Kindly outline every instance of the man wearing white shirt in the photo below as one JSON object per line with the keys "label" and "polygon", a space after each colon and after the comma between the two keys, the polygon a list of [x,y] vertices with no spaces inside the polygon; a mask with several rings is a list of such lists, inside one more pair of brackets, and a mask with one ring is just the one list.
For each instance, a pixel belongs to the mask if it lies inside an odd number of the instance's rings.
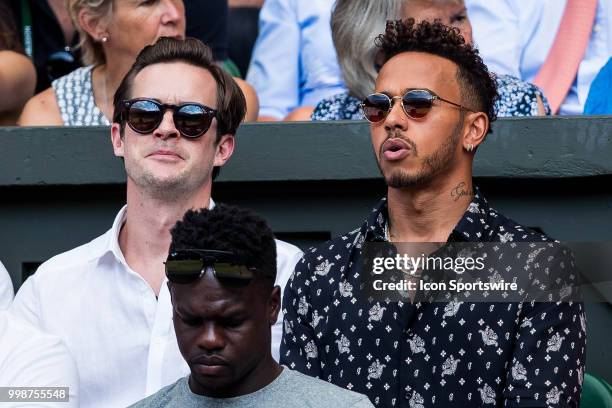
{"label": "man wearing white shirt", "polygon": [[[68,351],[59,337],[43,333],[26,322],[6,311],[0,311],[0,386],[9,388],[0,392],[1,398],[0,406],[7,408],[36,407],[78,408],[78,376],[76,366]],[[32,387],[32,395],[15,392],[23,387]]]}
{"label": "man wearing white shirt", "polygon": [[[245,98],[231,77],[214,64],[210,49],[197,40],[190,39],[183,41],[163,37],[155,45],[144,48],[116,92],[111,137],[115,155],[124,159],[127,176],[127,205],[118,214],[112,227],[107,233],[85,245],[55,257],[43,264],[35,274],[25,282],[15,299],[11,310],[45,330],[62,338],[75,359],[79,369],[82,407],[121,407],[133,403],[186,375],[189,371],[179,351],[172,325],[172,310],[169,293],[164,280],[164,265],[170,242],[170,229],[188,209],[214,206],[210,196],[214,173],[230,159],[234,149],[234,135],[245,113]],[[278,272],[277,284],[283,287],[301,254],[297,247],[276,240]],[[278,357],[282,316],[273,328],[273,354]]]}
{"label": "man wearing white shirt", "polygon": [[0,311],[8,309],[11,304],[14,295],[12,282],[9,274],[4,265],[0,261]]}
{"label": "man wearing white shirt", "polygon": [[[473,36],[485,62],[493,72],[513,75],[529,82],[533,82],[543,64],[554,41],[564,12],[567,0],[540,0],[536,1],[514,0],[466,0],[469,16],[473,26]],[[560,115],[577,115],[582,114],[591,83],[597,74],[612,54],[612,0],[598,0],[596,12],[588,45],[573,83],[559,110]]]}

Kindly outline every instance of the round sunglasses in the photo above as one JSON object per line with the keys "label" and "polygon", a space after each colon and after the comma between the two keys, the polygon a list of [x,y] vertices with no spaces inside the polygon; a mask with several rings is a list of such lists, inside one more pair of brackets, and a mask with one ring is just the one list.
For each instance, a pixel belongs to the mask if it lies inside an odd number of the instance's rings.
{"label": "round sunglasses", "polygon": [[383,93],[375,93],[366,97],[361,104],[361,108],[365,119],[372,123],[377,123],[383,121],[392,109],[395,100],[400,98],[402,108],[404,112],[409,118],[416,119],[422,119],[427,115],[433,106],[434,100],[439,100],[450,104],[464,110],[473,111],[473,110],[443,98],[428,89],[413,89],[407,91],[404,95],[391,97]]}
{"label": "round sunglasses", "polygon": [[122,102],[122,119],[126,121],[129,127],[136,132],[142,134],[148,134],[153,132],[161,123],[166,110],[172,110],[174,125],[181,135],[188,138],[196,138],[205,133],[210,127],[213,118],[216,117],[217,110],[201,104],[190,102],[177,105],[161,103],[152,99],[138,98],[136,99],[126,100]]}

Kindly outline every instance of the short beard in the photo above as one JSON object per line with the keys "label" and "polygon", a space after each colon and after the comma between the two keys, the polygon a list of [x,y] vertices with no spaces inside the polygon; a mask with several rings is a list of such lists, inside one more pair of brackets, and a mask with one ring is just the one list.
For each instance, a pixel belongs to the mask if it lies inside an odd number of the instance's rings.
{"label": "short beard", "polygon": [[184,173],[180,173],[170,178],[161,179],[156,177],[150,172],[139,167],[132,169],[126,165],[126,172],[128,176],[139,189],[152,199],[167,203],[180,201],[192,195],[203,187],[210,175],[210,171],[203,174],[199,174],[198,177],[189,177],[189,174]]}
{"label": "short beard", "polygon": [[[379,162],[377,162],[381,173],[385,177],[385,181],[388,187],[400,189],[403,188],[410,188],[429,184],[438,174],[449,166],[453,158],[457,144],[459,141],[464,121],[463,112],[459,121],[453,130],[451,134],[437,150],[428,156],[423,158],[422,165],[415,174],[410,174],[400,169],[387,176],[383,172]],[[419,157],[414,149],[415,157]]]}
{"label": "short beard", "polygon": [[134,180],[136,184],[152,198],[164,202],[175,202],[181,200],[181,197],[185,197],[191,195],[198,187],[193,185],[194,183],[182,175],[179,175],[175,178],[159,180],[149,173],[139,175],[138,180]]}

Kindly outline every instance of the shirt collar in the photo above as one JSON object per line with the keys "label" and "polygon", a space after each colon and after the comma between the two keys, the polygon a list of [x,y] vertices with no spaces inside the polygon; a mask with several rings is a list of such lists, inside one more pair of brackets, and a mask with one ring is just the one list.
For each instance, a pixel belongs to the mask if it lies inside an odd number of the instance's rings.
{"label": "shirt collar", "polygon": [[[122,227],[126,220],[127,212],[127,205],[124,205],[116,216],[112,226],[109,232],[108,231],[109,239],[107,245],[106,252],[111,252],[116,259],[123,264],[127,266],[125,259],[119,244],[119,235]],[[209,204],[208,209],[213,209],[216,205],[211,196],[209,200]]]}
{"label": "shirt collar", "polygon": [[387,198],[383,197],[371,211],[370,214],[361,228],[361,232],[367,241],[380,242],[386,241],[385,232],[385,226],[388,220],[388,213]]}
{"label": "shirt collar", "polygon": [[[474,195],[464,214],[455,227],[449,236],[448,241],[458,241],[473,242],[484,241],[490,232],[490,225],[489,220],[490,208],[488,203],[478,188],[474,186]],[[381,199],[377,205],[372,210],[366,221],[362,226],[361,231],[367,241],[376,242],[386,241],[385,232],[385,226],[388,220],[388,211],[387,200],[386,197]]]}
{"label": "shirt collar", "polygon": [[448,241],[459,241],[472,242],[485,241],[490,229],[490,223],[489,219],[490,209],[488,202],[477,187],[474,187],[474,195],[464,214],[450,234]]}
{"label": "shirt collar", "polygon": [[114,256],[117,260],[127,266],[127,263],[121,250],[119,243],[119,235],[122,227],[126,220],[127,212],[127,205],[124,205],[116,216],[110,231],[109,232],[109,236],[108,249]]}

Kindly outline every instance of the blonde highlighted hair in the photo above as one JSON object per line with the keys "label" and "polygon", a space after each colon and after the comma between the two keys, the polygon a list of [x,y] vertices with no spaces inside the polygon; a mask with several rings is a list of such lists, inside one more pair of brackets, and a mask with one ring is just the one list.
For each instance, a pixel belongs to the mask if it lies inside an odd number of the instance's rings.
{"label": "blonde highlighted hair", "polygon": [[97,65],[104,64],[106,60],[103,49],[101,44],[82,28],[79,23],[79,12],[85,8],[96,18],[103,20],[111,19],[113,9],[113,0],[67,0],[68,10],[74,26],[78,32],[80,40],[79,44],[84,65]]}

